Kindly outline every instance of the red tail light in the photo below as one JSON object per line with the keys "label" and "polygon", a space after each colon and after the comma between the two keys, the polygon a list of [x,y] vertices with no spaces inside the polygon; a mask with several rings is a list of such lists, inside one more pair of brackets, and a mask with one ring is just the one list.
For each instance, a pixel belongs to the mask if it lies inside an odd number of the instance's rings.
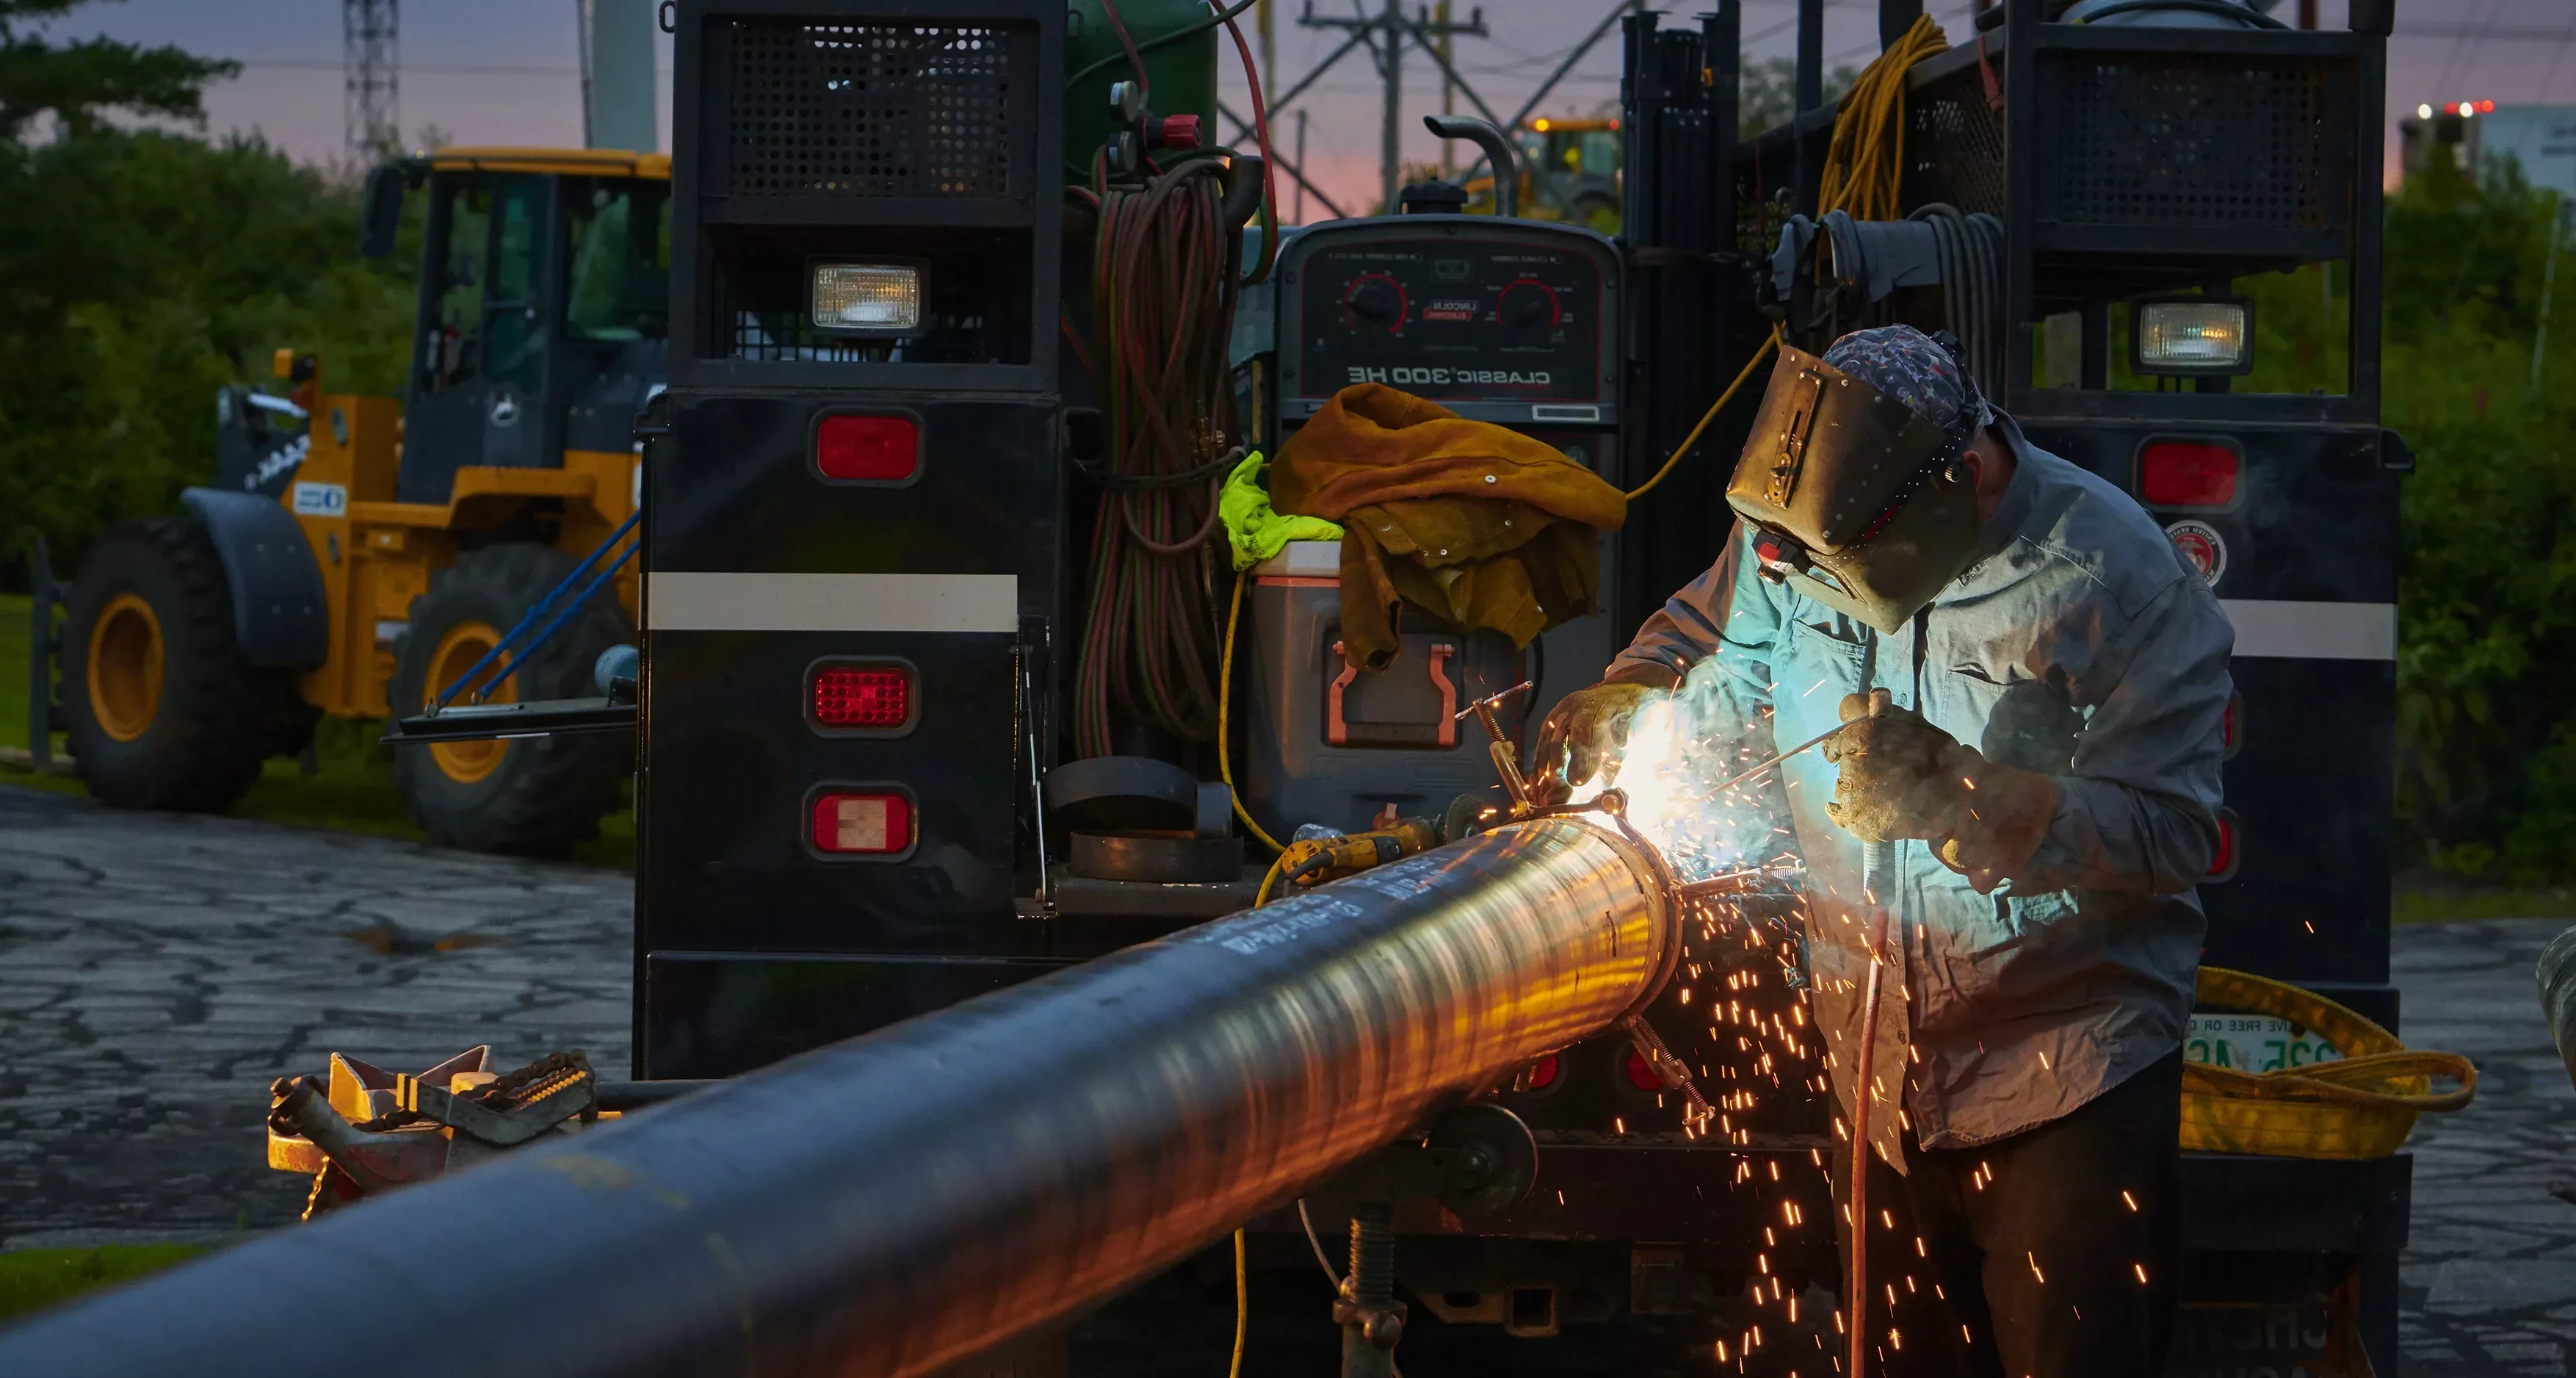
{"label": "red tail light", "polygon": [[2237,820],[2232,811],[2221,809],[2218,818],[2218,844],[2211,864],[2204,878],[2204,883],[2221,882],[2232,878],[2240,861]]}
{"label": "red tail light", "polygon": [[887,792],[829,792],[816,797],[811,822],[811,843],[817,851],[839,855],[892,855],[910,850],[914,839],[912,802],[902,794]]}
{"label": "red tail light", "polygon": [[2242,716],[2242,700],[2240,695],[2231,694],[2225,707],[2222,724],[2222,759],[2232,758],[2237,752],[2241,744]]}
{"label": "red tail light", "polygon": [[1623,1072],[1626,1079],[1631,1085],[1646,1091],[1661,1091],[1666,1089],[1654,1068],[1643,1053],[1632,1047],[1626,1053],[1623,1063]]}
{"label": "red tail light", "polygon": [[2214,440],[2169,439],[2149,442],[2139,454],[2137,490],[2141,501],[2150,507],[2221,507],[2235,499],[2242,459],[2233,446]]}
{"label": "red tail light", "polygon": [[891,483],[910,480],[918,470],[919,447],[917,426],[910,417],[895,415],[835,415],[824,418],[816,431],[816,465],[823,476],[833,480]]}
{"label": "red tail light", "polygon": [[887,730],[900,728],[909,723],[912,677],[909,671],[897,666],[823,666],[814,675],[811,700],[815,722],[822,727],[840,729]]}
{"label": "red tail light", "polygon": [[1548,1054],[1531,1064],[1522,1074],[1518,1089],[1527,1093],[1538,1093],[1546,1091],[1556,1084],[1561,1074],[1561,1062],[1558,1054]]}

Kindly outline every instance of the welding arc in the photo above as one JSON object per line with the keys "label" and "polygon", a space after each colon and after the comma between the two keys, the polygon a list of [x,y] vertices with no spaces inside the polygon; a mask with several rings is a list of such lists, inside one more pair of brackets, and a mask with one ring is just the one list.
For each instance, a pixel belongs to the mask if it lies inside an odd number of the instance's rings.
{"label": "welding arc", "polygon": [[1075,751],[1084,758],[1112,753],[1112,712],[1198,744],[1214,737],[1218,716],[1211,536],[1217,528],[1216,491],[1222,472],[1196,482],[1233,426],[1226,354],[1235,304],[1240,237],[1226,232],[1221,213],[1223,168],[1212,158],[1191,158],[1150,174],[1142,189],[1108,183],[1105,153],[1094,160],[1100,219],[1093,266],[1093,357],[1105,403],[1107,439],[1089,566],[1091,596],[1076,670]]}

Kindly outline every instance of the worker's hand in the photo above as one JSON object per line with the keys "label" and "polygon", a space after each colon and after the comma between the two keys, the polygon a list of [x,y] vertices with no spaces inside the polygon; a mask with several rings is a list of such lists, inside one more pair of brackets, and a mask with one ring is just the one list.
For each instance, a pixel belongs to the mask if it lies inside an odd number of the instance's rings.
{"label": "worker's hand", "polygon": [[2053,820],[2059,793],[2054,776],[1988,761],[1976,750],[1962,746],[1962,774],[1965,786],[1954,813],[1952,835],[1941,842],[1936,854],[1952,870],[1967,877],[1978,894],[1990,893],[2000,882],[2022,878]]}
{"label": "worker's hand", "polygon": [[1992,762],[1910,710],[1892,707],[1885,690],[1847,696],[1840,707],[1847,729],[1823,743],[1824,756],[1842,769],[1827,814],[1864,842],[1914,838],[1934,842],[1936,855],[1982,894],[2023,873],[2047,832],[2055,811],[2057,787],[2053,776]]}
{"label": "worker's hand", "polygon": [[1822,755],[1841,769],[1832,801],[1826,806],[1829,817],[1865,843],[1905,838],[1939,839],[1951,836],[1957,801],[1965,789],[1955,754],[1968,749],[1912,710],[1894,707],[1885,689],[1847,695],[1839,707],[1846,728],[1822,743]]}
{"label": "worker's hand", "polygon": [[1535,750],[1536,778],[1532,786],[1533,795],[1542,805],[1563,802],[1578,787],[1590,781],[1625,743],[1631,718],[1646,704],[1670,691],[1640,683],[1605,682],[1568,694],[1556,704],[1542,723]]}

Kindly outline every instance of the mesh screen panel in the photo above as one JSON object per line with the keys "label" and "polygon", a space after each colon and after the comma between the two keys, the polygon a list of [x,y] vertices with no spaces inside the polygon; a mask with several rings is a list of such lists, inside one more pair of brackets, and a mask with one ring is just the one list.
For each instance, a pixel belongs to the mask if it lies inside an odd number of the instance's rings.
{"label": "mesh screen panel", "polygon": [[813,196],[1009,196],[1015,194],[1014,126],[1014,73],[1033,71],[1034,29],[882,23],[817,23],[779,18],[737,20],[730,32],[728,194],[738,197]]}
{"label": "mesh screen panel", "polygon": [[1989,105],[1980,71],[1971,65],[1909,93],[1902,187],[1907,208],[1945,202],[1963,212],[2005,215],[2007,192],[2005,171],[2003,114]]}
{"label": "mesh screen panel", "polygon": [[2200,55],[2128,53],[2051,62],[2044,65],[2042,106],[2055,126],[2041,137],[2055,152],[2040,171],[2038,211],[2042,219],[2070,226],[2190,226],[2274,230],[2331,230],[2348,218],[2350,134],[2333,126],[2355,115],[2337,95],[2331,69],[2308,61],[2211,60]]}

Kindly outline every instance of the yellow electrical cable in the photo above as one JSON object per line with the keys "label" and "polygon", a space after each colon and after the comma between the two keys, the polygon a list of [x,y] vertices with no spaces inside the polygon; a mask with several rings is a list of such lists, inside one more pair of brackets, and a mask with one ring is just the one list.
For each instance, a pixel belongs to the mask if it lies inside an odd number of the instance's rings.
{"label": "yellow electrical cable", "polygon": [[[1229,758],[1230,690],[1237,628],[1246,575],[1238,572],[1235,582],[1221,652],[1221,661],[1217,750],[1221,779],[1228,788],[1232,810],[1254,838],[1276,854],[1285,849],[1254,820],[1242,804],[1231,775]],[[1270,882],[1265,881],[1261,894],[1266,899]]]}
{"label": "yellow electrical cable", "polygon": [[1244,1228],[1238,1228],[1233,1234],[1236,1298],[1236,1323],[1232,1356],[1229,1369],[1229,1378],[1240,1378],[1248,1328],[1248,1295],[1246,1253],[1246,1234]]}
{"label": "yellow electrical cable", "polygon": [[1627,501],[1634,502],[1650,492],[1668,476],[1683,457],[1691,451],[1709,425],[1752,375],[1756,368],[1781,342],[1781,329],[1775,325],[1770,335],[1753,353],[1737,376],[1711,406],[1663,465],[1646,483],[1624,495]]}
{"label": "yellow electrical cable", "polygon": [[1861,222],[1901,218],[1900,181],[1904,158],[1904,102],[1907,70],[1916,63],[1948,49],[1949,44],[1938,24],[1926,13],[1860,75],[1845,98],[1835,124],[1821,181],[1819,213],[1842,210]]}
{"label": "yellow electrical cable", "polygon": [[1253,907],[1259,907],[1267,903],[1283,871],[1286,861],[1284,850],[1282,855],[1271,864],[1257,892]]}

